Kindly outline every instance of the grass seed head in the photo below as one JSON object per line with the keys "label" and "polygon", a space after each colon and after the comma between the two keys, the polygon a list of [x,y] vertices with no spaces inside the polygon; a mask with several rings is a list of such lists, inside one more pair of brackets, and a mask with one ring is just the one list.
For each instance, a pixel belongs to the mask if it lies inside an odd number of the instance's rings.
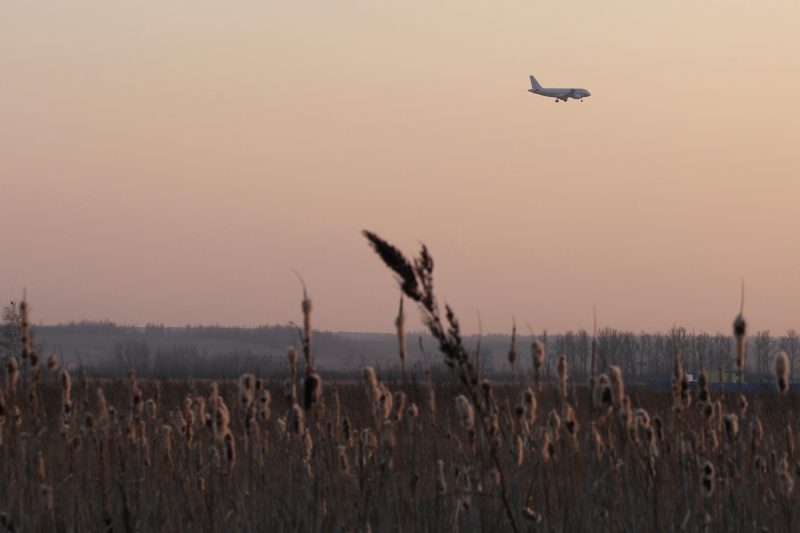
{"label": "grass seed head", "polygon": [[543,343],[537,338],[532,344],[531,350],[532,354],[532,360],[533,366],[536,370],[540,368],[544,365],[545,359],[545,348]]}
{"label": "grass seed head", "polygon": [[739,420],[737,415],[732,413],[724,415],[724,429],[729,441],[732,443],[736,441],[738,437],[739,431]]}
{"label": "grass seed head", "polygon": [[[625,390],[623,377],[620,367],[613,365],[609,365],[609,372],[611,381],[613,404],[617,406],[621,405],[625,396]],[[603,377],[601,376],[601,382]]]}
{"label": "grass seed head", "polygon": [[459,394],[456,398],[456,407],[461,427],[468,431],[472,430],[474,426],[474,411],[471,403],[465,395]]}

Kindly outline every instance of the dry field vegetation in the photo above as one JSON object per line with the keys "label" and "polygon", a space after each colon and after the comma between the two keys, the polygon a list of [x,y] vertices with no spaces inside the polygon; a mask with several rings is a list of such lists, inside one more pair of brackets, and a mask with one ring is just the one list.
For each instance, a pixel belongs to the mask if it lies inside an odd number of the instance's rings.
{"label": "dry field vegetation", "polygon": [[[371,367],[363,368],[363,383],[324,383],[314,366],[311,333],[311,301],[303,294],[302,347],[287,350],[287,379],[277,384],[246,373],[237,382],[153,381],[91,379],[59,369],[53,357],[43,364],[30,346],[28,304],[22,304],[23,352],[7,362],[0,395],[0,531],[433,531],[791,531],[799,510],[794,488],[800,469],[795,420],[796,396],[788,392],[788,363],[784,356],[777,357],[775,391],[743,394],[735,386],[711,392],[702,375],[697,390],[691,390],[676,354],[673,392],[626,388],[617,367],[593,370],[589,384],[573,383],[564,357],[559,359],[557,381],[545,383],[538,376],[545,354],[540,342],[529,347],[535,374],[497,385],[480,379],[474,357],[463,348],[457,320],[448,307],[442,316],[432,290],[433,261],[425,248],[412,262],[375,234],[365,233],[372,246],[397,277],[405,297],[416,304],[454,377],[452,383],[382,382]],[[743,369],[746,326],[741,314],[734,323],[736,365]],[[405,355],[402,307],[397,320],[400,359]],[[518,352],[512,343],[508,358],[513,367]]]}

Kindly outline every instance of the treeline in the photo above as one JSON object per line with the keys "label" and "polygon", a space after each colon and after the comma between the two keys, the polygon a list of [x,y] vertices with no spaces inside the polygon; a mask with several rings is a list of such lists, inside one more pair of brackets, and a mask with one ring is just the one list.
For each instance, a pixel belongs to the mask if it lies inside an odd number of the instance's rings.
{"label": "treeline", "polygon": [[[153,324],[142,327],[125,326],[107,322],[79,322],[54,326],[34,327],[35,344],[44,352],[56,352],[65,364],[82,365],[101,375],[122,375],[131,368],[144,377],[185,378],[216,378],[237,377],[246,371],[268,377],[285,377],[287,371],[286,352],[289,346],[300,346],[297,327],[290,325],[259,326],[251,328],[212,326],[171,327]],[[704,369],[712,380],[733,369],[734,343],[732,335],[699,333],[678,327],[666,333],[635,332],[608,328],[597,330],[594,347],[597,368],[602,369],[611,364],[619,366],[628,382],[667,381],[672,373],[676,352],[689,373],[697,374]],[[314,331],[312,342],[316,365],[331,378],[355,378],[363,365],[376,366],[386,379],[399,378],[401,374],[395,333],[368,334]],[[777,352],[785,351],[791,361],[793,378],[800,353],[800,338],[794,329],[777,336],[766,330],[755,333],[747,338],[746,380],[769,379]],[[590,372],[593,338],[591,332],[579,330],[558,334],[542,333],[536,336],[546,347],[545,376],[554,376],[558,357],[562,354],[567,357],[571,375],[578,382],[586,380]],[[482,375],[494,379],[511,379],[511,368],[507,357],[512,343],[509,335],[493,334],[481,337],[468,335],[463,342],[480,367]],[[443,377],[450,374],[442,364],[435,342],[428,334],[408,333],[407,372],[418,380],[428,371]],[[530,352],[533,336],[516,337],[516,375],[523,379],[532,375]]]}

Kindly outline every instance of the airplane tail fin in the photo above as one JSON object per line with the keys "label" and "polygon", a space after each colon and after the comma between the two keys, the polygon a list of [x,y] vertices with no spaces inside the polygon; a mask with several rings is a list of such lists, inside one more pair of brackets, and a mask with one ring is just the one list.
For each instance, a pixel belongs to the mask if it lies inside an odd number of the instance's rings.
{"label": "airplane tail fin", "polygon": [[533,75],[529,75],[530,79],[531,85],[532,90],[537,90],[542,88],[541,84],[539,83]]}

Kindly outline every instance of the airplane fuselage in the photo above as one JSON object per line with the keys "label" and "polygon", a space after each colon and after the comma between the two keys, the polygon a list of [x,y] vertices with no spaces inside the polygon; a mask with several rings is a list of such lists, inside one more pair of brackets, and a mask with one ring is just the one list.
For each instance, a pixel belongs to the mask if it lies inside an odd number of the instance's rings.
{"label": "airplane fuselage", "polygon": [[585,97],[591,96],[591,94],[588,90],[581,88],[548,88],[540,87],[542,88],[528,89],[528,92],[548,97],[556,98],[556,101],[561,100],[566,102],[570,98],[580,100]]}

